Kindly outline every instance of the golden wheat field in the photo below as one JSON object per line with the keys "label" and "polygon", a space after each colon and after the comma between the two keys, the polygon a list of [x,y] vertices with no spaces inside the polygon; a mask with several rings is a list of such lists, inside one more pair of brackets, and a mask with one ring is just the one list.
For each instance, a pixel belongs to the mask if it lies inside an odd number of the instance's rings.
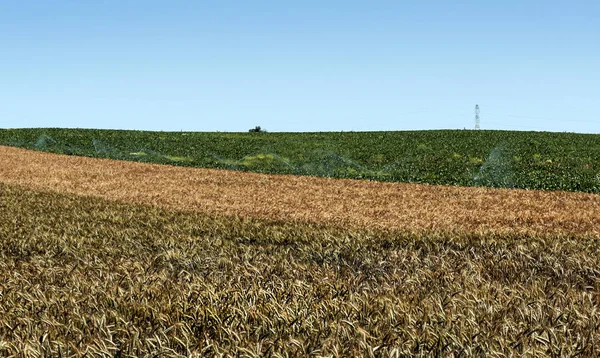
{"label": "golden wheat field", "polygon": [[479,233],[549,235],[600,235],[600,196],[592,194],[422,185],[259,174],[219,170],[187,168],[51,154],[0,146],[0,177],[3,182],[37,190],[92,196],[132,203],[156,205],[167,208],[211,214],[303,222],[324,223],[343,227],[391,229],[422,232]]}
{"label": "golden wheat field", "polygon": [[590,194],[428,186],[266,175],[184,168],[64,156],[0,147],[0,356],[31,357],[59,356],[154,357],[218,356],[316,356],[337,357],[362,356],[598,356],[600,349],[600,196]]}

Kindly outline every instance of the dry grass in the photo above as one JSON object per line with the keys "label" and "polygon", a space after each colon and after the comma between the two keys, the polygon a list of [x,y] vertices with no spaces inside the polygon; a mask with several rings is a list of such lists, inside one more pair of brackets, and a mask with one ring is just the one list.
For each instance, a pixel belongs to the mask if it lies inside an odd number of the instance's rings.
{"label": "dry grass", "polygon": [[0,357],[79,356],[269,356],[598,356],[600,352],[600,237],[571,236],[540,238],[515,235],[411,235],[404,231],[350,230],[316,225],[251,219],[245,220],[106,201],[98,198],[35,192],[0,183]]}
{"label": "dry grass", "polygon": [[153,204],[172,209],[196,211],[209,214],[301,222],[324,223],[341,227],[380,229],[400,229],[407,232],[471,234],[528,235],[544,236],[563,235],[600,236],[600,196],[592,194],[435,186],[343,180],[332,180],[321,178],[268,175],[175,167],[57,155],[0,146],[0,181],[38,190],[89,195],[138,204]]}
{"label": "dry grass", "polygon": [[0,147],[0,184],[0,215],[0,356],[40,357],[45,356],[350,356],[599,356],[600,348],[600,196],[591,194],[429,186],[256,174],[173,167],[65,156]]}

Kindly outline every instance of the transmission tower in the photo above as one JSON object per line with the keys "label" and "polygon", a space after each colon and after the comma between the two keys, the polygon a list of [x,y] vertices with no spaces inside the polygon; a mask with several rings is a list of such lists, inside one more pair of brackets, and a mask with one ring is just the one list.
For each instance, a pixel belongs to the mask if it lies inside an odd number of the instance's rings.
{"label": "transmission tower", "polygon": [[480,109],[478,104],[476,104],[475,109],[475,129],[478,130],[480,129]]}

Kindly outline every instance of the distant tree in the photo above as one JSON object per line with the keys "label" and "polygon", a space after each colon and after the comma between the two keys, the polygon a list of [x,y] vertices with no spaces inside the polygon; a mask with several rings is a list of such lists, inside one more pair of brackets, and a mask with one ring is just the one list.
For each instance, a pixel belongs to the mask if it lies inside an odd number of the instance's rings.
{"label": "distant tree", "polygon": [[265,132],[267,131],[263,129],[259,126],[256,126],[256,127],[249,130],[249,132],[254,133],[258,133]]}

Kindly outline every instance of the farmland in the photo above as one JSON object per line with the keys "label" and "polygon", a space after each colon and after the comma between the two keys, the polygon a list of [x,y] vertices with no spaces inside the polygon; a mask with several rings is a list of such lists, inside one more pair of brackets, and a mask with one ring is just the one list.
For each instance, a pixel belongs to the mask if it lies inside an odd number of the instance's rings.
{"label": "farmland", "polygon": [[0,183],[0,318],[0,355],[5,356],[162,356],[380,356],[460,354],[465,355],[596,356],[600,342],[599,298],[600,280],[600,240],[599,236],[566,235],[541,237],[482,235],[413,235],[402,231],[343,229],[325,225],[217,216],[109,201],[100,198],[34,191]]}
{"label": "farmland", "polygon": [[0,177],[2,182],[41,191],[50,191],[100,197],[112,200],[162,206],[179,210],[190,210],[211,214],[307,223],[325,223],[332,226],[377,229],[389,228],[415,232],[449,232],[462,234],[485,232],[497,235],[600,235],[600,196],[586,193],[550,192],[481,188],[467,188],[397,183],[387,183],[340,179],[243,173],[230,171],[157,165],[51,154],[0,146]]}
{"label": "farmland", "polygon": [[226,169],[276,174],[289,174],[399,182],[470,186],[481,186],[528,189],[578,191],[600,194],[600,135],[564,133],[450,130],[442,131],[364,132],[296,133],[224,133],[156,132],[73,129],[0,129],[0,144],[58,153],[196,167]]}
{"label": "farmland", "polygon": [[[539,134],[557,145],[538,154],[522,172],[494,161],[494,149],[479,166],[479,173],[504,173],[509,167],[512,179],[534,171],[538,160],[570,191],[540,191],[499,188],[444,186],[391,182],[399,178],[386,177],[382,182],[292,175],[275,167],[254,167],[240,148],[244,138],[280,138],[273,144],[297,168],[300,161],[284,151],[295,148],[284,134],[205,134],[54,130],[5,130],[1,135],[13,145],[37,150],[0,146],[0,356],[129,356],[183,357],[188,356],[340,356],[599,356],[600,346],[600,196],[580,178],[595,173],[594,136]],[[230,136],[235,140],[221,149],[240,171],[208,169],[191,149],[178,149],[214,135],[216,147],[219,135]],[[442,149],[443,132],[422,132],[419,141],[431,134],[429,145]],[[571,176],[559,177],[559,168],[585,160],[585,165]],[[361,149],[375,154],[380,149],[352,147],[356,152],[344,154],[357,159]],[[129,135],[131,141],[102,139],[101,135]],[[300,140],[296,148],[310,154],[315,141],[303,147]],[[255,151],[254,157],[268,162],[265,149]],[[492,132],[470,132],[469,136],[500,135]],[[95,150],[81,150],[91,137]],[[353,134],[359,143],[372,134]],[[486,186],[505,186],[506,182],[487,182]],[[326,139],[340,134],[314,134]],[[97,157],[52,154],[46,151]],[[376,165],[364,159],[361,166]],[[149,138],[135,142],[143,134]]]}

